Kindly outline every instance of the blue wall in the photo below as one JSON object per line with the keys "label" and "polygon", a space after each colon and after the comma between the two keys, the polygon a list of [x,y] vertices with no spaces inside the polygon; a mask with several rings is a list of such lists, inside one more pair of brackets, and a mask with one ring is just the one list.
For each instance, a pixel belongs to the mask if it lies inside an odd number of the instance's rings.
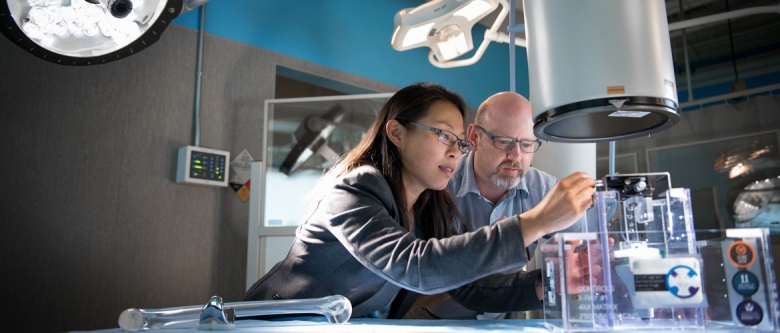
{"label": "blue wall", "polygon": [[[497,92],[509,90],[509,45],[492,42],[478,63],[460,68],[441,69],[433,66],[427,61],[428,47],[399,52],[391,48],[390,41],[394,27],[393,16],[401,9],[419,6],[424,0],[313,0],[293,2],[276,0],[210,0],[206,7],[206,32],[212,34],[378,81],[401,87],[419,81],[431,81],[439,83],[463,95],[469,105],[476,107],[487,97]],[[528,97],[529,91],[526,48],[516,47],[516,91]],[[729,81],[720,84],[694,89],[694,97],[698,99],[728,93]],[[199,8],[175,18],[174,23],[198,30],[200,12]],[[749,88],[780,82],[780,72],[744,79]],[[481,42],[485,28],[478,24],[473,31],[475,49]],[[680,90],[677,97],[680,103],[687,101],[687,91]]]}
{"label": "blue wall", "polygon": [[[393,20],[395,13],[402,9],[418,6],[424,2],[420,0],[316,0],[294,2],[273,0],[210,0],[206,6],[206,32],[215,35],[301,59],[324,66],[401,87],[419,81],[431,81],[439,83],[463,95],[470,106],[475,107],[483,100],[496,92],[509,90],[509,45],[500,43],[491,43],[478,63],[471,66],[447,69],[436,68],[428,62],[428,47],[399,52],[391,48],[390,41],[394,27]],[[524,48],[516,47],[516,91],[527,96],[529,91],[526,52]],[[174,20],[175,24],[198,29],[200,8],[180,16]],[[481,43],[484,27],[478,25],[474,30],[475,48]]]}

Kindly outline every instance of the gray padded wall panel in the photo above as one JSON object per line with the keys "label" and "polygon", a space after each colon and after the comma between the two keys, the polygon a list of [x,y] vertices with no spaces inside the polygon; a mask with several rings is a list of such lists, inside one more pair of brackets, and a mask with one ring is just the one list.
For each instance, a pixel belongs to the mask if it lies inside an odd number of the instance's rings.
{"label": "gray padded wall panel", "polygon": [[[111,63],[89,67],[69,67],[51,64],[29,54],[0,37],[0,150],[3,156],[0,162],[0,252],[5,290],[0,312],[13,315],[5,320],[4,331],[66,331],[116,327],[119,313],[128,307],[149,308],[202,304],[212,295],[220,295],[227,301],[239,301],[244,293],[248,208],[229,188],[199,187],[175,184],[177,148],[192,143],[197,31],[173,25],[168,28],[157,43],[136,55]],[[275,69],[278,65],[381,92],[395,91],[394,87],[221,38],[206,35],[204,48],[201,105],[201,146],[230,151],[235,156],[246,148],[258,160],[262,152],[263,101],[274,96]],[[31,311],[19,312],[18,308],[39,309],[40,314]]]}

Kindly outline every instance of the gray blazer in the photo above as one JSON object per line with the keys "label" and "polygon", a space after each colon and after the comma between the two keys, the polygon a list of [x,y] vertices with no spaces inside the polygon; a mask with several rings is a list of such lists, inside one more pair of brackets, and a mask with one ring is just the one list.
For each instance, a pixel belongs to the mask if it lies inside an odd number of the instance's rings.
{"label": "gray blazer", "polygon": [[352,317],[361,317],[377,310],[386,309],[402,288],[418,293],[429,294],[447,292],[460,303],[473,310],[495,312],[528,310],[541,308],[535,293],[535,283],[541,271],[524,272],[520,271],[528,260],[517,215],[471,232],[442,239],[422,240],[400,226],[399,212],[388,184],[381,172],[372,166],[363,166],[356,169],[327,186],[324,195],[312,204],[302,224],[297,230],[294,242],[286,258],[277,264],[247,291],[244,300],[261,300],[315,298],[338,294],[350,299],[353,307]]}

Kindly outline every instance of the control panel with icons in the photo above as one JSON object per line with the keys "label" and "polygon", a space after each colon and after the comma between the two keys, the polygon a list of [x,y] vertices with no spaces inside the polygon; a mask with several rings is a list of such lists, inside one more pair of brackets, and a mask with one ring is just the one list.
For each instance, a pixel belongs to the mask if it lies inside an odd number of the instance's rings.
{"label": "control panel with icons", "polygon": [[230,157],[230,152],[194,146],[186,146],[179,149],[178,156],[177,179],[177,183],[185,183],[199,185],[228,186],[229,169],[228,165]]}

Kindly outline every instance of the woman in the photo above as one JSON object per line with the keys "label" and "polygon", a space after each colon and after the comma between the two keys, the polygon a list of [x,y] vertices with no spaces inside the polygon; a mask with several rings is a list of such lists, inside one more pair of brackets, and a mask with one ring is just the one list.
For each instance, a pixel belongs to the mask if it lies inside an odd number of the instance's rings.
{"label": "woman", "polygon": [[519,216],[514,216],[467,234],[451,236],[451,223],[457,220],[457,210],[445,189],[460,157],[471,149],[471,143],[462,139],[465,135],[463,128],[465,105],[461,97],[436,84],[419,83],[402,89],[389,99],[360,143],[329,170],[317,187],[322,196],[314,200],[287,256],[248,290],[245,300],[317,298],[337,294],[347,297],[352,302],[352,317],[373,316],[401,318],[410,304],[396,295],[403,290],[430,295],[446,292],[468,307],[478,311],[515,311],[539,308],[541,289],[538,284],[539,272],[518,272],[527,262],[525,246],[543,235],[560,230],[576,222],[591,203],[593,180],[583,173],[563,179],[537,207]]}

